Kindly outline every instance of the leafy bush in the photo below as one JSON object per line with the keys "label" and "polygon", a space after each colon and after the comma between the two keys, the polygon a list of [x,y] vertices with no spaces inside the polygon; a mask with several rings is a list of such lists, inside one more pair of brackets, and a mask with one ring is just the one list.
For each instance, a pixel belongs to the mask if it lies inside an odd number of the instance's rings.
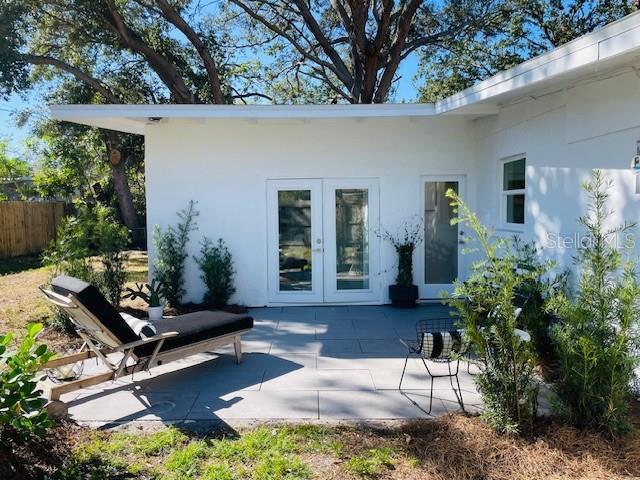
{"label": "leafy bush", "polygon": [[123,251],[129,243],[129,232],[127,228],[115,220],[112,211],[105,207],[96,207],[94,211],[95,215],[95,224],[91,234],[102,265],[102,270],[99,274],[100,284],[103,291],[112,304],[119,306],[126,280],[126,264],[127,256]]}
{"label": "leafy bush", "polygon": [[568,271],[564,271],[557,275],[545,276],[544,273],[551,271],[557,264],[550,260],[543,260],[542,253],[533,243],[523,243],[519,237],[513,236],[513,244],[518,269],[534,273],[534,275],[524,280],[516,290],[516,305],[522,309],[518,319],[519,326],[531,334],[533,347],[538,357],[550,361],[556,358],[552,340],[550,335],[551,327],[556,318],[546,307],[548,300],[567,288]]}
{"label": "leafy bush", "polygon": [[224,241],[220,238],[215,246],[211,240],[205,237],[201,245],[200,257],[194,257],[202,272],[201,278],[205,283],[207,290],[205,294],[204,301],[209,304],[217,307],[221,307],[227,305],[230,297],[235,291],[233,283],[235,273],[234,269],[232,256]]}
{"label": "leafy bush", "polygon": [[[54,267],[54,275],[64,274],[84,280],[97,286],[114,305],[119,305],[126,279],[125,263],[128,256],[122,251],[128,246],[128,230],[116,220],[112,210],[103,206],[90,206],[79,204],[75,215],[65,217],[58,228],[56,238],[45,252],[43,258],[45,264]],[[69,332],[73,332],[73,326],[65,315],[55,308],[51,324],[58,329]],[[92,257],[97,257],[100,268],[96,268],[96,262]]]}
{"label": "leafy bush", "polygon": [[616,243],[620,237],[628,236],[632,223],[606,230],[605,222],[611,211],[607,210],[608,191],[612,184],[602,176],[601,171],[594,171],[591,181],[583,185],[591,200],[586,215],[578,218],[586,233],[584,244],[579,249],[576,260],[581,272],[577,291],[570,297],[561,293],[554,298],[552,308],[563,322],[552,331],[560,361],[560,379],[556,386],[563,413],[577,426],[602,429],[611,433],[623,432],[631,428],[627,416],[630,397],[630,385],[638,359],[631,354],[638,346],[637,328],[640,317],[640,285],[637,281],[633,262],[624,262]]}
{"label": "leafy bush", "polygon": [[153,238],[155,247],[154,276],[162,285],[162,295],[171,307],[179,305],[184,294],[183,281],[184,268],[187,257],[186,247],[189,240],[190,232],[197,230],[196,217],[200,214],[195,208],[196,202],[190,200],[188,208],[177,213],[180,220],[176,228],[170,225],[164,233],[158,225],[154,225]]}
{"label": "leafy bush", "polygon": [[76,215],[65,217],[58,227],[55,239],[44,252],[43,259],[44,263],[54,267],[55,274],[64,274],[74,276],[87,281],[93,280],[93,269],[89,261],[91,254],[95,249],[91,233],[96,222],[88,207],[80,205]]}
{"label": "leafy bush", "polygon": [[517,322],[516,305],[517,292],[546,273],[547,265],[533,265],[531,270],[518,268],[518,257],[514,250],[512,240],[504,237],[492,237],[476,216],[451,189],[447,194],[458,214],[457,222],[466,223],[475,234],[475,239],[484,258],[472,264],[470,277],[464,282],[456,282],[453,296],[447,297],[447,302],[457,310],[466,333],[481,362],[481,371],[477,378],[477,384],[485,407],[482,416],[494,429],[503,432],[517,432],[530,428],[536,413],[538,386],[533,370],[536,362],[529,342],[523,341],[516,333]]}
{"label": "leafy bush", "polygon": [[27,440],[33,435],[43,437],[53,424],[47,413],[43,408],[47,401],[42,397],[42,391],[37,389],[37,372],[53,356],[53,352],[49,351],[45,345],[36,345],[36,336],[43,328],[41,324],[29,324],[27,328],[27,334],[15,351],[8,350],[13,338],[10,333],[0,336],[0,436],[3,442],[10,439]]}

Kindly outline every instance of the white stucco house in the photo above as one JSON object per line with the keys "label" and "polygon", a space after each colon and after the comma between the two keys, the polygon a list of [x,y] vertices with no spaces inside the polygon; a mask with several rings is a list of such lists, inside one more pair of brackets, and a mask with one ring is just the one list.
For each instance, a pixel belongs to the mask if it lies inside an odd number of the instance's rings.
{"label": "white stucco house", "polygon": [[[235,302],[250,306],[305,304],[387,304],[387,286],[393,282],[396,259],[393,249],[372,232],[379,227],[393,230],[416,215],[425,217],[425,241],[415,255],[415,279],[422,299],[435,299],[457,277],[464,279],[468,266],[461,243],[464,228],[450,226],[451,210],[444,195],[447,188],[457,189],[485,223],[494,227],[497,234],[518,234],[541,245],[545,255],[569,265],[580,229],[576,221],[587,200],[580,186],[594,168],[601,168],[616,184],[611,196],[616,211],[611,222],[640,220],[640,185],[630,166],[640,146],[640,14],[635,14],[490,78],[435,104],[335,105],[61,105],[51,107],[56,119],[144,135],[146,144],[146,184],[148,232],[155,223],[164,226],[177,222],[176,212],[193,200],[198,201],[199,227],[189,246],[191,254],[198,254],[200,237],[223,238],[233,253],[237,272]],[[197,267],[190,258],[186,272],[187,300],[200,301],[204,290]],[[155,254],[149,238],[151,260]]]}

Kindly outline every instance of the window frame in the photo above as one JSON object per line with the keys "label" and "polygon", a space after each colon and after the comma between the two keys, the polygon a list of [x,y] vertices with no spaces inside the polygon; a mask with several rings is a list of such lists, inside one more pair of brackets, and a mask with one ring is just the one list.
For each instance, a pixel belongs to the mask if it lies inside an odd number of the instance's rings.
{"label": "window frame", "polygon": [[[527,182],[526,178],[527,162],[526,154],[520,154],[501,159],[498,163],[499,172],[498,173],[498,177],[500,189],[500,218],[498,223],[502,226],[503,229],[514,230],[523,230],[526,224],[526,206],[527,202],[526,187]],[[504,184],[505,178],[505,164],[519,161],[524,160],[525,180],[525,188],[519,189],[505,190]],[[508,215],[508,196],[523,195],[524,197],[524,214],[522,223],[514,223],[508,222],[507,213]]]}

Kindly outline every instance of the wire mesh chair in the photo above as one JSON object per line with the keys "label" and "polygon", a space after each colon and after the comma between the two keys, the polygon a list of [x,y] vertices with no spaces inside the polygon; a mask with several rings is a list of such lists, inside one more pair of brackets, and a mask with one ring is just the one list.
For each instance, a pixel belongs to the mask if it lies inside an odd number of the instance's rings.
{"label": "wire mesh chair", "polygon": [[[432,409],[434,378],[449,378],[451,386],[458,402],[464,412],[464,407],[458,375],[461,356],[465,354],[466,346],[463,337],[464,331],[455,328],[453,318],[436,318],[421,320],[416,323],[416,340],[399,339],[407,349],[407,353],[398,389],[402,391],[402,384],[409,358],[413,356],[421,360],[430,377],[430,398],[428,414],[430,414]],[[430,369],[427,361],[438,363],[446,363],[448,368],[448,374],[440,374],[434,375]],[[452,363],[455,363],[455,370],[452,372]],[[456,381],[457,391],[453,383],[454,377]]]}

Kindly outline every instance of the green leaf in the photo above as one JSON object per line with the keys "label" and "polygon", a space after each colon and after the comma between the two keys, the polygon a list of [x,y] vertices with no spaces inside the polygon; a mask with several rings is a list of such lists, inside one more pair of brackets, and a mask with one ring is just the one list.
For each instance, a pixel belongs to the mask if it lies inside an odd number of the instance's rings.
{"label": "green leaf", "polygon": [[9,344],[13,338],[13,337],[12,333],[8,333],[0,337],[0,344],[5,346]]}
{"label": "green leaf", "polygon": [[43,329],[43,324],[39,323],[30,323],[27,328],[28,334],[29,336],[34,337]]}
{"label": "green leaf", "polygon": [[39,357],[45,354],[47,350],[47,346],[43,344],[40,344],[36,349],[34,353],[35,353],[35,355]]}

